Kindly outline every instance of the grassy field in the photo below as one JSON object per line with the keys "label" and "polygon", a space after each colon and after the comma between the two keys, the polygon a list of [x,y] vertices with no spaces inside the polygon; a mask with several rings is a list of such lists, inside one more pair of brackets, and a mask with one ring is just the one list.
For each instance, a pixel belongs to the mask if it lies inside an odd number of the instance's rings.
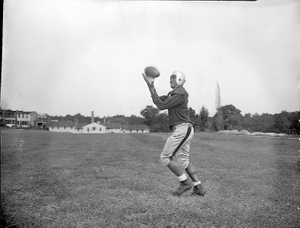
{"label": "grassy field", "polygon": [[120,134],[82,135],[41,131],[2,130],[1,161],[1,208],[3,226],[37,228],[61,227],[65,228],[72,227],[162,227],[166,228],[183,227],[300,227],[300,173],[296,165],[298,157],[298,141],[284,138],[270,138],[199,133],[195,135],[191,150],[191,158],[203,183],[207,190],[207,195],[203,197],[190,196],[186,197],[175,197],[170,194],[178,185],[176,178],[159,162],[159,155],[169,134]]}

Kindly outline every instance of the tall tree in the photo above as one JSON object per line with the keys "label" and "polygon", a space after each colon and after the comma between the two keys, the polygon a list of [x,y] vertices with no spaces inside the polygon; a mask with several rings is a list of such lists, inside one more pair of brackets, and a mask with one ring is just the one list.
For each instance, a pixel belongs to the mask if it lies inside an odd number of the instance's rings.
{"label": "tall tree", "polygon": [[153,123],[150,127],[150,130],[153,132],[166,132],[170,131],[169,127],[168,114],[166,113],[159,113],[155,118]]}
{"label": "tall tree", "polygon": [[300,112],[292,112],[290,113],[289,114],[289,120],[291,124],[290,128],[295,129],[296,129],[297,133],[298,131],[300,135]]}
{"label": "tall tree", "polygon": [[251,113],[246,113],[243,118],[242,127],[242,128],[251,132],[253,131],[252,128],[252,117]]}
{"label": "tall tree", "polygon": [[241,111],[231,104],[230,105],[226,105],[221,107],[222,118],[224,122],[224,129],[231,130],[236,129],[240,130],[242,125],[243,117],[241,114]]}
{"label": "tall tree", "polygon": [[145,118],[140,117],[133,115],[132,114],[129,118],[129,125],[139,125],[144,123],[145,119]]}
{"label": "tall tree", "polygon": [[145,123],[147,126],[151,126],[155,121],[155,117],[158,115],[159,111],[160,110],[152,106],[145,106],[147,107],[140,112],[141,114],[145,119],[144,125]]}
{"label": "tall tree", "polygon": [[273,130],[278,133],[281,133],[283,131],[284,127],[283,128],[284,123],[284,119],[282,115],[280,114],[276,114],[274,115],[273,124]]}

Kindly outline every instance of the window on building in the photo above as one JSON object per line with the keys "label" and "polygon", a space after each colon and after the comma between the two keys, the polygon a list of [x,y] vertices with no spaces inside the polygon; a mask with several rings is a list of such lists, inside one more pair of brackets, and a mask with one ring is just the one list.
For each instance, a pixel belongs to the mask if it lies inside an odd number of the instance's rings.
{"label": "window on building", "polygon": [[96,127],[93,127],[93,131],[97,130],[96,129]]}
{"label": "window on building", "polygon": [[66,126],[64,126],[64,129],[66,129]]}
{"label": "window on building", "polygon": [[87,128],[87,131],[89,131],[89,128]]}
{"label": "window on building", "polygon": [[103,128],[99,127],[99,131],[102,131],[102,129]]}

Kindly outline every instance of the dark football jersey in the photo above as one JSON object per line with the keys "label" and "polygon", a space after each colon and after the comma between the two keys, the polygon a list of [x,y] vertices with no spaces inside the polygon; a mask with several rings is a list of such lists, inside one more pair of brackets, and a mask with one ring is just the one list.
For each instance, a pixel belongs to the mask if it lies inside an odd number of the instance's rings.
{"label": "dark football jersey", "polygon": [[169,119],[169,123],[170,127],[172,127],[178,124],[183,123],[191,123],[193,124],[189,117],[188,100],[188,94],[184,87],[180,86],[179,86],[175,88],[175,89],[168,93],[167,97],[165,96],[159,97],[156,91],[152,94],[152,98],[153,102],[157,107],[159,110],[163,110],[168,109]]}

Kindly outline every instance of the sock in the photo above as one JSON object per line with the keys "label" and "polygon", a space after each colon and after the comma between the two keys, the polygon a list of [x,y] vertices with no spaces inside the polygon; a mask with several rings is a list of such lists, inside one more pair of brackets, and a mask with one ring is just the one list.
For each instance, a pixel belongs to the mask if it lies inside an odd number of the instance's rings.
{"label": "sock", "polygon": [[179,176],[178,175],[178,180],[181,182],[185,181],[186,179],[187,181],[187,177],[185,173],[183,175]]}
{"label": "sock", "polygon": [[201,181],[197,181],[199,182],[193,182],[194,187],[195,186],[201,184]]}

